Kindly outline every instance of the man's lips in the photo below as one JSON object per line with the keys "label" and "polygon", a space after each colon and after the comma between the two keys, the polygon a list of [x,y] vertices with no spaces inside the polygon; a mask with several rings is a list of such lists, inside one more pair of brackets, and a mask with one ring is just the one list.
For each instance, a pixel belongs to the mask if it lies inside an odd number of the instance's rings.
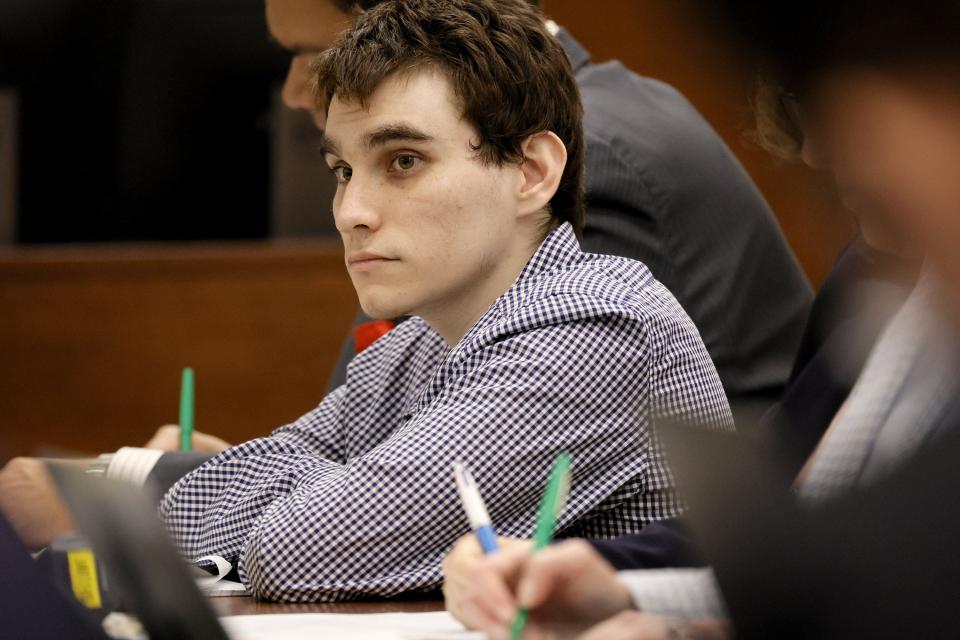
{"label": "man's lips", "polygon": [[383,256],[375,253],[363,251],[348,254],[346,262],[348,267],[356,268],[373,266],[389,262],[395,261],[396,259]]}

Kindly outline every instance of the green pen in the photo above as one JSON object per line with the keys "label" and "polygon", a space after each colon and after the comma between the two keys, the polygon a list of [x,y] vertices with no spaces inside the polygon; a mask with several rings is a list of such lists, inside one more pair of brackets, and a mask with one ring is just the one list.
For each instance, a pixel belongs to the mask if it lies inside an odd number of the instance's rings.
{"label": "green pen", "polygon": [[[554,462],[549,481],[545,490],[538,515],[534,536],[533,553],[542,550],[552,542],[557,516],[564,508],[570,488],[570,476],[571,456],[567,453],[561,453]],[[529,613],[526,608],[520,608],[511,626],[510,640],[519,640],[523,632]]]}
{"label": "green pen", "polygon": [[194,373],[191,367],[183,368],[181,384],[179,414],[180,434],[180,447],[181,451],[191,451],[192,436],[194,425]]}

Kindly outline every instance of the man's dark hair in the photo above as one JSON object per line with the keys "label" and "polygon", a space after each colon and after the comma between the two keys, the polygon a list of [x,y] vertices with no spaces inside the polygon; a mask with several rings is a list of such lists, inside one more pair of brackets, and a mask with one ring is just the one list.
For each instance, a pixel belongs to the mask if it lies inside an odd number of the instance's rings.
{"label": "man's dark hair", "polygon": [[[386,0],[333,0],[334,4],[345,13],[350,13],[356,10],[366,11]],[[527,0],[529,4],[535,7],[540,7],[540,0]]]}
{"label": "man's dark hair", "polygon": [[568,158],[559,186],[549,205],[554,222],[570,222],[579,238],[584,222],[583,169],[584,160],[583,111],[570,63],[559,42],[546,30],[541,14],[524,0],[387,0],[361,15],[347,32],[314,63],[323,108],[328,108],[333,96],[363,104],[388,75],[422,66],[433,66],[446,74],[461,105],[463,115],[480,133],[474,147],[481,161],[495,164],[523,162],[522,143],[531,135],[551,130],[565,145]]}
{"label": "man's dark hair", "polygon": [[802,152],[804,133],[787,110],[787,101],[792,99],[793,94],[786,89],[782,81],[770,71],[761,70],[758,74],[751,104],[754,118],[753,126],[748,136],[759,146],[779,159],[794,161],[799,160]]}
{"label": "man's dark hair", "polygon": [[356,10],[360,10],[365,11],[379,4],[385,0],[332,0],[334,5],[346,13],[350,13]]}

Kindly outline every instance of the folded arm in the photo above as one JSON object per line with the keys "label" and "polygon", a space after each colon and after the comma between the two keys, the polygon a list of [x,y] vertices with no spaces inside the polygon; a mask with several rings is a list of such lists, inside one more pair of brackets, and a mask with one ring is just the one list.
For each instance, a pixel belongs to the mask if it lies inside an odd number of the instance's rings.
{"label": "folded arm", "polygon": [[[438,397],[371,450],[346,460],[338,451],[313,446],[328,439],[312,437],[309,420],[228,450],[180,482],[166,497],[161,512],[183,552],[194,559],[212,553],[239,559],[240,577],[261,597],[290,601],[339,600],[370,594],[385,595],[437,586],[441,582],[440,557],[468,527],[455,492],[451,468],[457,460],[470,465],[497,528],[506,535],[527,536],[532,530],[540,494],[555,454],[564,449],[574,454],[574,497],[558,522],[561,529],[585,514],[630,478],[645,475],[649,462],[649,442],[644,409],[649,399],[649,349],[623,349],[614,357],[581,358],[573,369],[550,348],[538,350],[526,342],[505,340],[493,347],[497,353],[480,366],[466,371]],[[561,327],[545,327],[540,345],[564,344],[576,353],[595,353],[623,327],[596,326],[575,333]],[[330,406],[326,415],[335,415],[338,407]]]}

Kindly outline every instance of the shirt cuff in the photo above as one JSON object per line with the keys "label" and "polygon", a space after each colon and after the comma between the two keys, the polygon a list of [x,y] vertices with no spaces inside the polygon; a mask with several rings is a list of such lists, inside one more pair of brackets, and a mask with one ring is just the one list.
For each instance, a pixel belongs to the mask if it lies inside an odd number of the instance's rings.
{"label": "shirt cuff", "polygon": [[143,487],[148,476],[153,469],[164,452],[160,450],[135,447],[123,447],[116,452],[108,465],[105,477]]}
{"label": "shirt cuff", "polygon": [[641,611],[687,620],[727,618],[727,614],[721,593],[711,569],[697,569],[666,569],[625,571],[617,573],[619,580],[626,586],[632,597],[636,607]]}

